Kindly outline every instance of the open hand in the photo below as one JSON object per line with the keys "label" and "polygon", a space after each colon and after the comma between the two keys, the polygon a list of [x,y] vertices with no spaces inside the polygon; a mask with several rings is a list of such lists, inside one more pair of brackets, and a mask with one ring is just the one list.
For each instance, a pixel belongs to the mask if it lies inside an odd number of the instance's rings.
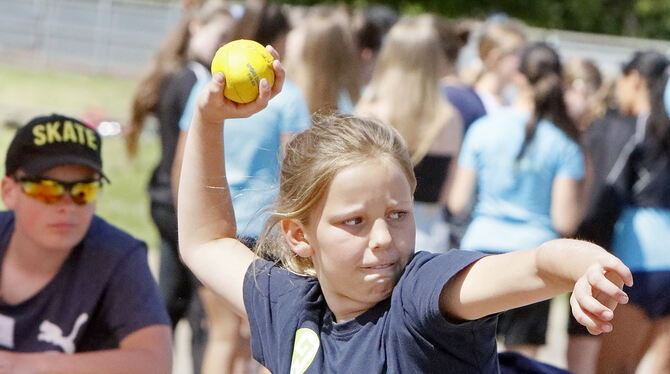
{"label": "open hand", "polygon": [[610,322],[614,316],[614,310],[619,303],[624,304],[628,303],[628,297],[622,289],[623,285],[632,286],[633,280],[631,272],[620,260],[613,256],[610,256],[599,264],[595,264],[589,267],[584,275],[579,278],[575,285],[570,301],[572,312],[577,321],[586,327],[591,334],[597,335],[613,330]]}

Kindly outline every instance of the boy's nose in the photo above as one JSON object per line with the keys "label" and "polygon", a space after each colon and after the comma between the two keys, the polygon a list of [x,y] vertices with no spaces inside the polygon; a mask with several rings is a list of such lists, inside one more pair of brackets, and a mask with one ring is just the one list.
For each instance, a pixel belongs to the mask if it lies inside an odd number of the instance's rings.
{"label": "boy's nose", "polygon": [[70,191],[66,191],[60,199],[56,204],[59,206],[64,207],[73,207],[77,205],[73,200]]}

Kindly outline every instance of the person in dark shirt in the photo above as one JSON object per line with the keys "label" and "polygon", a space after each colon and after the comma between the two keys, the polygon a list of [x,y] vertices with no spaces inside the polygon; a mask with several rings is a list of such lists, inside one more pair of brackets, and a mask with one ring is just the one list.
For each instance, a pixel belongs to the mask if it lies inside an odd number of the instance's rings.
{"label": "person in dark shirt", "polygon": [[209,62],[219,46],[237,32],[237,13],[242,13],[242,6],[238,4],[236,13],[231,6],[219,1],[206,1],[188,10],[184,17],[167,38],[149,65],[149,69],[137,87],[131,108],[129,130],[125,140],[130,155],[135,156],[138,150],[138,139],[149,116],[157,120],[161,149],[160,158],[152,173],[147,187],[150,203],[150,213],[160,237],[159,289],[171,319],[173,331],[182,318],[187,321],[191,330],[190,346],[194,373],[200,373],[203,366],[207,366],[208,329],[209,323],[200,294],[204,289],[194,276],[181,262],[178,255],[177,222],[174,199],[176,195],[173,174],[180,167],[177,152],[180,129],[180,123],[192,91],[196,90],[197,82],[209,78]]}
{"label": "person in dark shirt", "polygon": [[[641,144],[649,120],[652,103],[650,89],[662,80],[662,75],[669,62],[667,58],[657,51],[637,52],[623,67],[622,73],[617,82],[615,92],[617,109],[608,111],[605,116],[595,121],[582,136],[582,142],[589,157],[593,175],[584,217],[575,234],[576,238],[588,240],[612,251],[616,224],[628,203],[630,192],[630,166],[639,143]],[[569,341],[568,346],[568,368],[578,373],[615,372],[619,370],[617,366],[622,364],[635,366],[640,357],[631,359],[632,355],[641,354],[644,350],[628,348],[639,344],[645,337],[642,320],[618,328],[617,336],[629,327],[633,327],[632,334],[617,340],[628,342],[625,346],[617,343],[617,348],[612,347],[608,348],[608,358],[603,358],[598,365],[598,352],[603,351],[600,347],[601,339],[590,336],[580,324],[570,317],[568,324]],[[633,271],[640,270],[639,261],[629,262],[624,261]],[[661,237],[663,230],[659,230],[654,233],[655,240]],[[640,281],[634,289],[644,289]],[[632,253],[637,244],[624,252]],[[656,106],[661,106],[662,100],[658,98]],[[645,257],[636,253],[635,257],[640,259]],[[628,316],[631,321],[636,318],[633,314]],[[631,308],[626,307],[621,313],[625,313]],[[657,160],[663,160],[662,156]]]}
{"label": "person in dark shirt", "polygon": [[102,169],[101,138],[96,131],[77,119],[56,114],[35,118],[18,130],[7,151],[5,175],[2,181],[2,199],[10,211],[0,212],[0,256],[2,260],[0,282],[0,367],[10,373],[58,372],[63,373],[170,373],[172,356],[169,320],[147,262],[146,245],[95,216],[96,199],[106,178]]}
{"label": "person in dark shirt", "polygon": [[[667,83],[670,76],[670,62],[665,54],[655,51],[637,52],[628,66],[636,66],[639,70],[623,69],[629,84],[642,87],[636,94],[640,101],[646,101],[648,105],[642,106],[644,117],[637,124],[634,135],[624,149],[632,150],[617,179],[613,183],[624,198],[621,213],[614,227],[611,251],[626,263],[636,278],[636,284],[627,290],[631,303],[622,308],[622,317],[612,322],[619,327],[616,335],[603,338],[598,363],[599,371],[608,373],[634,371],[649,347],[649,373],[667,373],[670,369],[670,295],[667,291],[670,284],[670,252],[667,245],[670,240],[670,120],[664,104],[670,98]],[[653,61],[653,74],[642,74],[641,61]]]}
{"label": "person in dark shirt", "polygon": [[542,300],[573,289],[572,307],[577,318],[594,334],[611,331],[612,307],[627,300],[620,286],[633,284],[631,274],[621,261],[603,249],[588,242],[557,239],[530,250],[487,256],[481,253],[456,250],[441,254],[414,251],[413,193],[416,183],[408,150],[401,136],[391,126],[353,116],[325,116],[289,142],[283,160],[277,201],[257,246],[260,254],[269,253],[276,261],[259,258],[239,240],[226,176],[222,134],[226,119],[249,116],[266,106],[269,99],[280,91],[285,75],[274,49],[267,47],[274,56],[275,82],[272,90],[266,80],[261,80],[258,100],[242,106],[222,97],[226,77],[218,72],[202,92],[186,144],[178,200],[180,252],[184,261],[204,283],[227,300],[240,314],[249,316],[253,356],[274,373],[423,373],[438,372],[499,373],[495,334],[497,312]]}

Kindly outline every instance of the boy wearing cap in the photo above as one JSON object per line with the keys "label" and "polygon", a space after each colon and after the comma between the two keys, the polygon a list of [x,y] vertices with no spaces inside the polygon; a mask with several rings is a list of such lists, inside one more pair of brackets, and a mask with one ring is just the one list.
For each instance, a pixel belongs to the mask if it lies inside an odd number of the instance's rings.
{"label": "boy wearing cap", "polygon": [[171,369],[171,338],[168,318],[147,264],[145,244],[94,216],[96,198],[106,178],[102,170],[101,139],[97,132],[76,119],[55,114],[48,116],[35,118],[17,132],[7,152],[5,176],[2,180],[2,199],[10,211],[0,213],[0,373],[169,373]]}

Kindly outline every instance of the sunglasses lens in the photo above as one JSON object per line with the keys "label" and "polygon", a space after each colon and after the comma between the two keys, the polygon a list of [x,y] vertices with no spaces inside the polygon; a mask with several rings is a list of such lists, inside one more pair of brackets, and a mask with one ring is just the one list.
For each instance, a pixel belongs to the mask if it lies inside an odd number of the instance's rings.
{"label": "sunglasses lens", "polygon": [[29,196],[44,202],[48,204],[52,204],[60,200],[65,191],[65,189],[63,185],[55,181],[47,180],[43,180],[38,182],[23,182],[23,191]]}
{"label": "sunglasses lens", "polygon": [[64,184],[55,180],[45,179],[37,181],[22,181],[23,190],[28,196],[49,204],[57,203],[68,189],[73,202],[79,205],[83,205],[93,202],[97,197],[102,185],[101,181],[81,182],[70,184]]}
{"label": "sunglasses lens", "polygon": [[89,203],[95,200],[100,190],[101,184],[99,181],[92,181],[94,182],[81,183],[77,183],[72,186],[70,194],[72,199],[75,203],[80,205]]}

